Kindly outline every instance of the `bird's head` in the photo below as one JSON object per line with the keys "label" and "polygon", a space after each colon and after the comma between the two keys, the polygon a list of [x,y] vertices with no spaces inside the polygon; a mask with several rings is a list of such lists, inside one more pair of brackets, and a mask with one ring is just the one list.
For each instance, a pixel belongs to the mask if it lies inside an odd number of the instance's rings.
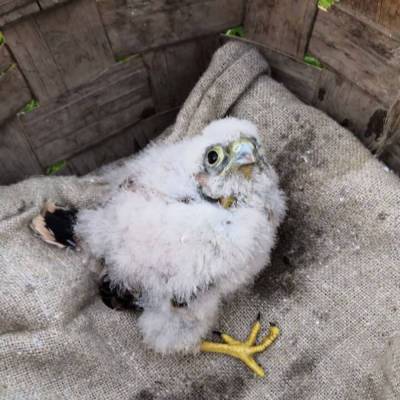
{"label": "bird's head", "polygon": [[255,138],[242,136],[238,139],[231,142],[226,146],[219,144],[213,145],[206,149],[203,163],[208,174],[226,176],[232,174],[242,174],[246,179],[251,179],[252,172],[257,160],[257,142]]}
{"label": "bird's head", "polygon": [[202,138],[207,145],[203,154],[201,171],[195,175],[199,191],[203,197],[210,201],[217,201],[225,208],[231,207],[235,202],[248,200],[257,183],[264,174],[268,166],[265,161],[255,125],[250,122],[233,118],[228,118],[212,122],[203,132]]}

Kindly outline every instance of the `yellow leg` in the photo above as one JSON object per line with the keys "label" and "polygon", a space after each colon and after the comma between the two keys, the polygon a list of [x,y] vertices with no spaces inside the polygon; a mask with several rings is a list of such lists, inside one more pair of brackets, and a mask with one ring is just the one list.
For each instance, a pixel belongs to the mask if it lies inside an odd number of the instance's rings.
{"label": "yellow leg", "polygon": [[209,352],[222,353],[239,359],[243,362],[260,377],[264,377],[265,373],[262,367],[253,359],[253,354],[265,351],[276,339],[279,335],[280,331],[278,327],[272,324],[269,329],[269,333],[259,344],[255,344],[258,335],[261,329],[261,325],[259,319],[259,317],[252,327],[249,335],[246,341],[242,342],[237,340],[226,334],[221,334],[221,337],[224,343],[216,343],[208,341],[204,341],[201,343],[200,350],[204,352]]}

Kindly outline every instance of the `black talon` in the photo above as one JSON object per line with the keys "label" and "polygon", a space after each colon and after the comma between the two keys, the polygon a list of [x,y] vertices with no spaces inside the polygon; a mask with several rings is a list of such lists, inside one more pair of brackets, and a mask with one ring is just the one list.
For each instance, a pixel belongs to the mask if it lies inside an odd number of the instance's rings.
{"label": "black talon", "polygon": [[270,326],[272,327],[276,327],[277,325],[277,324],[273,322],[269,322]]}
{"label": "black talon", "polygon": [[221,332],[217,330],[213,330],[212,333],[220,337],[222,337],[222,333]]}
{"label": "black talon", "polygon": [[261,319],[261,312],[258,312],[256,319],[258,321],[262,320]]}

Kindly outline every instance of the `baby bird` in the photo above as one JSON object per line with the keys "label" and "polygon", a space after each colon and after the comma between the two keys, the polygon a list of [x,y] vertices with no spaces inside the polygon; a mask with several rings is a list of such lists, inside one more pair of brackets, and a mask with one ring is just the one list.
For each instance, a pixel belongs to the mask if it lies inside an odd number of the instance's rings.
{"label": "baby bird", "polygon": [[279,329],[271,325],[269,334],[259,345],[254,344],[261,325],[256,321],[247,342],[240,342],[227,335],[220,335],[224,343],[217,343],[201,340],[215,325],[221,300],[251,282],[269,262],[270,252],[275,242],[277,228],[285,213],[285,197],[278,185],[278,177],[267,161],[256,126],[251,122],[234,118],[226,118],[210,123],[199,135],[171,144],[161,142],[150,145],[121,167],[111,170],[106,177],[110,184],[109,196],[94,209],[68,210],[61,207],[48,206],[30,225],[45,241],[59,245],[74,245],[77,240],[97,258],[104,259],[107,289],[121,298],[129,294],[129,303],[134,308],[143,310],[137,322],[144,342],[156,351],[162,353],[207,351],[224,353],[241,359],[258,375],[263,376],[263,370],[252,358],[255,353],[264,350],[276,339]]}

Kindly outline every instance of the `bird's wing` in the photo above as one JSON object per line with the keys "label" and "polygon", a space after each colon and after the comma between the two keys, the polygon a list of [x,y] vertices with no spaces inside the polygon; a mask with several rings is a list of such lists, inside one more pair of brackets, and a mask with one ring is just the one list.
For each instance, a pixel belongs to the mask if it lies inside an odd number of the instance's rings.
{"label": "bird's wing", "polygon": [[42,208],[41,213],[32,219],[30,226],[34,233],[41,239],[47,243],[62,248],[69,247],[76,248],[77,244],[74,232],[74,226],[76,222],[77,214],[78,210],[72,207],[69,208],[60,206],[50,201],[46,201]]}

